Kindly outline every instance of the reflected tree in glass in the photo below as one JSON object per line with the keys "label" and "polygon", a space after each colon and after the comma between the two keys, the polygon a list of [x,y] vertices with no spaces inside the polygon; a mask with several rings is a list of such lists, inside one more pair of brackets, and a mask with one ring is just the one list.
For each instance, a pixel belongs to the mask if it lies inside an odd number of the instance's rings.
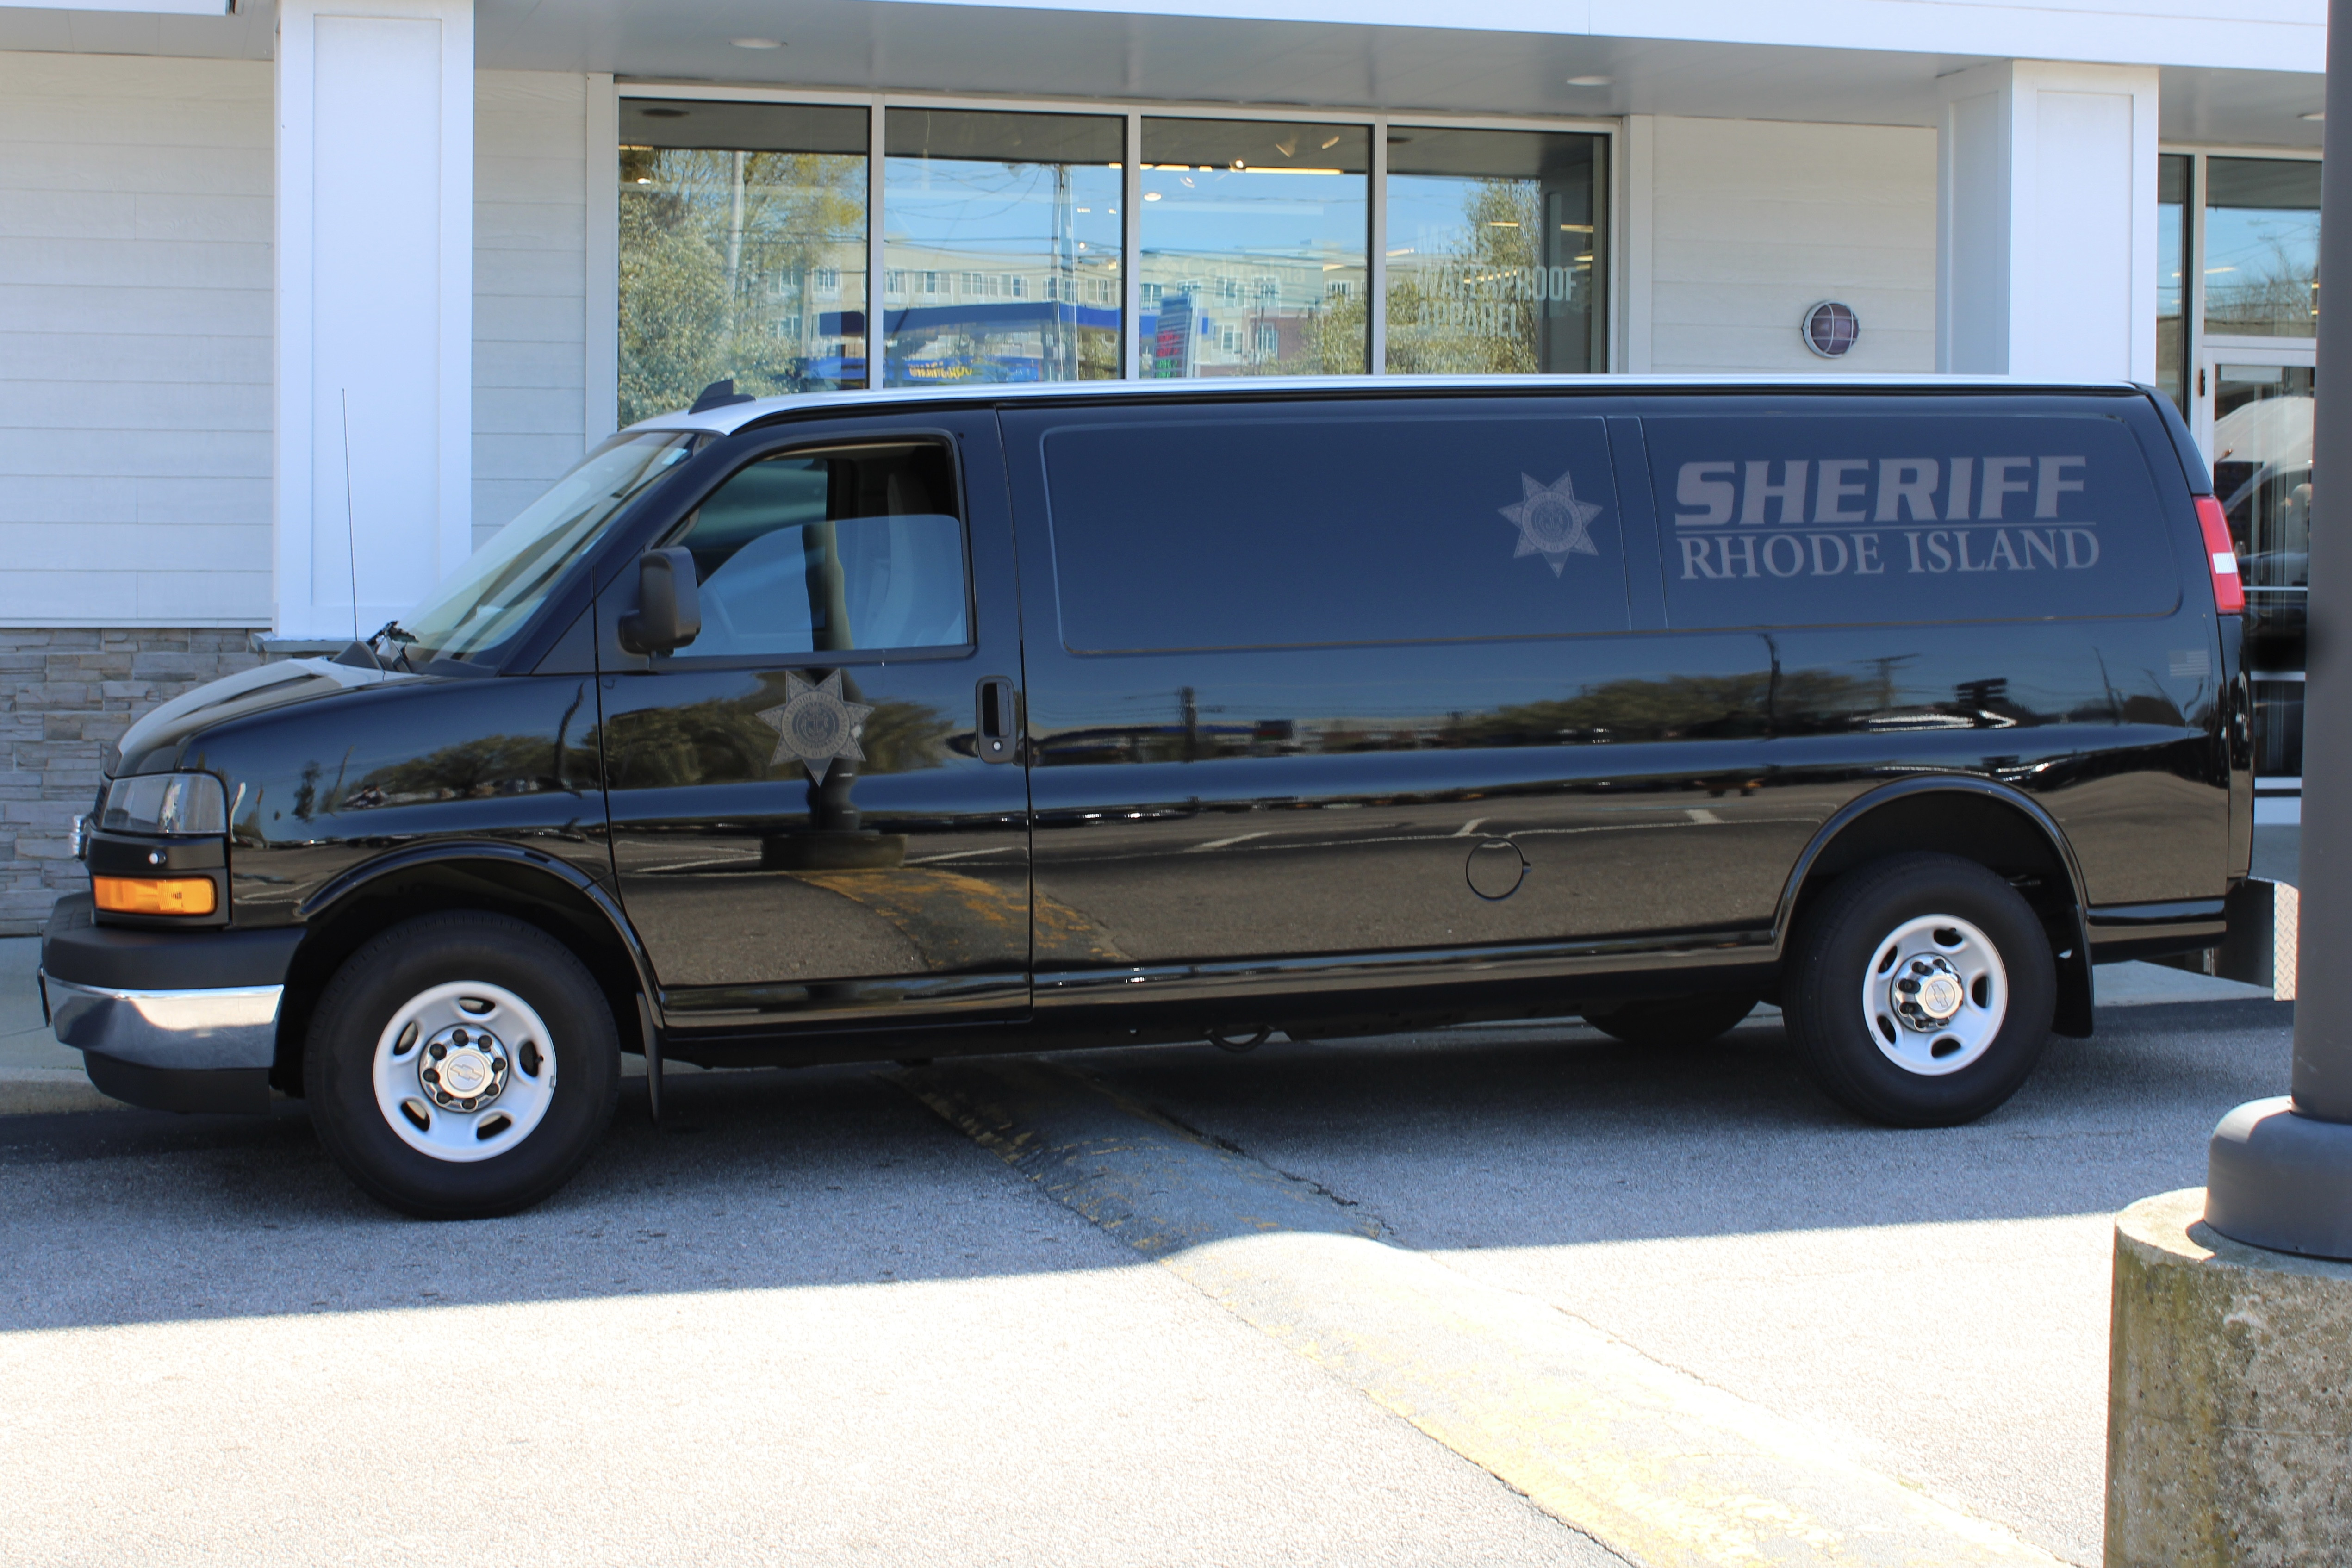
{"label": "reflected tree in glass", "polygon": [[1541,371],[1539,345],[1543,300],[1531,284],[1539,266],[1541,196],[1531,182],[1484,178],[1467,183],[1461,228],[1431,254],[1416,255],[1406,267],[1391,260],[1388,368],[1397,374],[1522,374]]}
{"label": "reflected tree in glass", "polygon": [[623,425],[688,404],[709,383],[731,378],[740,391],[765,395],[864,384],[866,158],[845,154],[631,147],[621,149],[619,416]]}
{"label": "reflected tree in glass", "polygon": [[1466,131],[1403,126],[1390,136],[1386,368],[1398,374],[1518,374],[1600,371],[1607,368],[1601,295],[1601,179],[1605,162],[1605,139],[1583,134]]}

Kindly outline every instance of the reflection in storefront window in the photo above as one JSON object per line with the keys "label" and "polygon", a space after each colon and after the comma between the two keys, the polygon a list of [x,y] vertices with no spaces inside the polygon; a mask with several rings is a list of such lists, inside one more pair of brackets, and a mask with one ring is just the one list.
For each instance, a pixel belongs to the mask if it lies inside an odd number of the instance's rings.
{"label": "reflection in storefront window", "polygon": [[2315,374],[2310,368],[2221,363],[2215,367],[2212,468],[2216,491],[2227,515],[2247,595],[2245,635],[2250,660],[2258,668],[2299,668],[2303,659],[2313,484]]}
{"label": "reflection in storefront window", "polygon": [[2158,159],[2157,384],[2171,396],[2185,416],[2189,412],[2184,305],[2188,270],[2188,227],[2185,221],[2191,160],[2186,155],[2163,155]]}
{"label": "reflection in storefront window", "polygon": [[620,367],[619,416],[622,425],[688,405],[709,383],[728,379],[755,395],[862,385],[865,380],[867,110],[858,108],[629,100],[623,101],[619,177]]}
{"label": "reflection in storefront window", "polygon": [[1119,376],[1121,198],[1124,124],[1118,118],[893,108],[886,113],[884,322],[886,384],[1103,379]]}
{"label": "reflection in storefront window", "polygon": [[1160,377],[1362,373],[1368,356],[1366,280],[1370,133],[1368,126],[1149,118],[1143,123],[1140,282],[1143,374]]}
{"label": "reflection in storefront window", "polygon": [[1605,256],[1604,138],[1591,135],[1397,127],[1389,134],[1385,368],[1401,374],[1605,371],[1605,312],[1600,308]]}
{"label": "reflection in storefront window", "polygon": [[2318,310],[2317,275],[2321,165],[2317,162],[2214,157],[2207,161],[2204,327],[2213,334],[2308,337],[2315,335]]}

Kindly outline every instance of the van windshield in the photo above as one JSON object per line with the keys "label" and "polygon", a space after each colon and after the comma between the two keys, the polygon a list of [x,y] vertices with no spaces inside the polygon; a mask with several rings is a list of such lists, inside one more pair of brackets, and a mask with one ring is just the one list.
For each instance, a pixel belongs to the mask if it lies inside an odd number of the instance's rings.
{"label": "van windshield", "polygon": [[597,447],[477,551],[451,580],[401,624],[415,641],[407,647],[408,663],[419,668],[434,658],[467,658],[500,645],[523,626],[571,563],[593,542],[628,501],[693,453],[705,436],[690,431],[623,432]]}

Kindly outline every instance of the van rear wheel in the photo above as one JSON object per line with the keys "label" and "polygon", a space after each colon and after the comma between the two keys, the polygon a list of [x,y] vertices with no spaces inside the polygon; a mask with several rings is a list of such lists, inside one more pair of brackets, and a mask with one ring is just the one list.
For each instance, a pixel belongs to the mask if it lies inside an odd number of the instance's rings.
{"label": "van rear wheel", "polygon": [[1627,1045],[1648,1048],[1687,1048],[1705,1045],[1723,1036],[1749,1015],[1758,1001],[1753,994],[1738,993],[1633,1001],[1613,1009],[1583,1015],[1588,1025]]}
{"label": "van rear wheel", "polygon": [[314,1124],[331,1154],[362,1188],[395,1209],[425,1218],[472,1218],[515,1212],[548,1197],[578,1169],[609,1124],[618,1098],[618,1040],[611,1012],[592,976],[572,952],[541,931],[509,918],[487,913],[424,916],[392,928],[360,949],[336,972],[314,1015],[306,1047],[305,1083]]}
{"label": "van rear wheel", "polygon": [[1979,864],[1947,855],[1916,853],[1877,861],[1843,877],[1799,926],[1786,989],[1787,1030],[1808,1073],[1831,1098],[1867,1119],[1897,1127],[1951,1126],[1971,1121],[1999,1107],[2018,1090],[2039,1060],[2055,1012],[2055,964],[2048,937],[2033,910],[2006,881]]}

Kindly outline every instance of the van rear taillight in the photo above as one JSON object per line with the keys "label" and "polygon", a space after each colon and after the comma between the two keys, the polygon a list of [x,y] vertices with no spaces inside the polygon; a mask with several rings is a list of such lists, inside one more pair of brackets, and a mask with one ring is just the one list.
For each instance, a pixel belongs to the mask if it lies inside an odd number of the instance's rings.
{"label": "van rear taillight", "polygon": [[2226,614],[2242,613],[2245,603],[2242,583],[2224,510],[2215,496],[2200,496],[2194,499],[2208,561],[2216,611]]}

